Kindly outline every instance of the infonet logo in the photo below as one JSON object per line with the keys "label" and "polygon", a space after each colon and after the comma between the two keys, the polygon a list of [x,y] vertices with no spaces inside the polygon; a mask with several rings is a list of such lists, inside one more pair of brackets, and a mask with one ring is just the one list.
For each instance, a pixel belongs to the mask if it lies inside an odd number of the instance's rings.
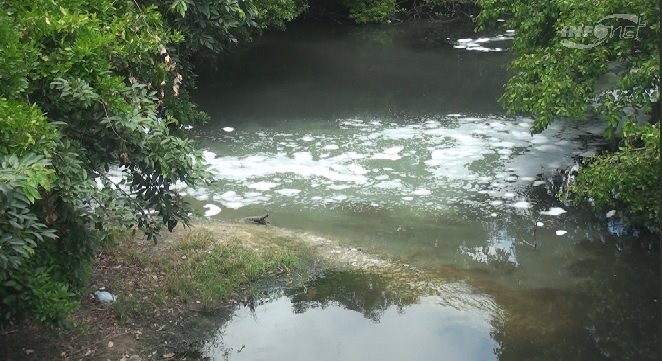
{"label": "infonet logo", "polygon": [[[638,39],[639,28],[646,26],[637,15],[627,14],[613,14],[604,17],[597,21],[596,25],[567,26],[560,31],[560,35],[563,39],[560,44],[570,48],[581,49],[588,49],[593,48],[605,42],[608,38],[631,39]],[[610,19],[616,19],[625,20],[632,23],[628,25],[606,26],[601,23]],[[579,43],[571,39],[583,39],[590,36],[597,38],[594,42],[589,44]]]}

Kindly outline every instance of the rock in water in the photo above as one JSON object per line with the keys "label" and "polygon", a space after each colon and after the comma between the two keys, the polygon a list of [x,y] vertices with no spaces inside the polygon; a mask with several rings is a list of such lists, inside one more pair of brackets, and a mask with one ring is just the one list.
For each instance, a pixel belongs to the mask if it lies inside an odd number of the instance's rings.
{"label": "rock in water", "polygon": [[98,301],[103,304],[110,304],[115,302],[116,300],[116,296],[115,296],[109,292],[105,291],[96,291],[95,294],[97,301]]}

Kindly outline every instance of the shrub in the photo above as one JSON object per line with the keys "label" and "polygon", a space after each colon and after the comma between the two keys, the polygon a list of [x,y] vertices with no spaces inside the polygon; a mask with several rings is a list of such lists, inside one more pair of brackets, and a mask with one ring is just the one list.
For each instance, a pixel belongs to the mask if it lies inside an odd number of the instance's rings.
{"label": "shrub", "polygon": [[97,246],[117,231],[139,226],[149,239],[155,240],[161,228],[173,229],[179,222],[188,222],[190,209],[173,187],[177,183],[195,184],[206,180],[200,156],[192,142],[179,136],[181,125],[199,120],[199,115],[183,93],[181,67],[167,50],[182,40],[181,35],[164,27],[161,16],[155,8],[139,8],[135,1],[90,0],[32,1],[4,0],[0,17],[0,55],[3,59],[0,70],[0,163],[0,292],[4,319],[25,316],[51,322],[65,316],[72,307],[71,296],[85,283]]}

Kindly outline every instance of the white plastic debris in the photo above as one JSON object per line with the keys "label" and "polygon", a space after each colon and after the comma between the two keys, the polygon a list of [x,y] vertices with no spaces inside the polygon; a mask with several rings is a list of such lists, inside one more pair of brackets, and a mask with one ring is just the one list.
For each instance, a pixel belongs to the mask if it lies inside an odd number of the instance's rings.
{"label": "white plastic debris", "polygon": [[566,234],[568,232],[564,230],[557,230],[556,233],[557,236],[562,236]]}
{"label": "white plastic debris", "polygon": [[608,218],[610,218],[614,216],[616,212],[615,210],[612,210],[608,212],[607,211],[606,216]]}
{"label": "white plastic debris", "polygon": [[540,221],[536,222],[536,226],[539,227],[543,227],[544,225],[544,223],[542,222],[538,222]]}
{"label": "white plastic debris", "polygon": [[116,296],[107,291],[97,291],[94,293],[97,300],[98,301],[103,304],[110,304],[115,302],[116,300]]}
{"label": "white plastic debris", "polygon": [[222,130],[229,133],[229,132],[233,132],[235,129],[232,127],[223,127]]}

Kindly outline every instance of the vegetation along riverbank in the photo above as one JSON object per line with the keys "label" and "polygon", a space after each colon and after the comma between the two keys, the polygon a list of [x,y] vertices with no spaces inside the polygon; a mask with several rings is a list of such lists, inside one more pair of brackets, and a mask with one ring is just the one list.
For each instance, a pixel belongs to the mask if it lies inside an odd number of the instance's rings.
{"label": "vegetation along riverbank", "polygon": [[[163,359],[195,359],[199,351],[198,332],[187,333],[189,325],[201,322],[201,315],[212,313],[225,314],[238,305],[248,305],[252,307],[267,295],[278,289],[298,287],[320,275],[331,271],[348,270],[402,277],[413,280],[414,270],[323,238],[298,234],[282,229],[240,223],[222,224],[204,222],[195,224],[193,229],[178,228],[161,239],[158,245],[139,241],[131,234],[119,236],[99,250],[89,283],[82,290],[81,304],[59,328],[32,322],[7,326],[0,336],[3,346],[2,359],[110,359],[114,360]],[[94,294],[98,290],[111,292],[114,302],[101,303]]]}
{"label": "vegetation along riverbank", "polygon": [[[500,102],[510,113],[534,118],[531,132],[539,133],[555,122],[577,122],[589,119],[603,122],[612,149],[580,162],[575,180],[567,185],[566,200],[600,213],[615,212],[630,225],[660,234],[659,4],[644,0],[572,1],[551,0],[543,2],[484,0],[473,1],[319,0],[170,0],[166,1],[0,0],[0,269],[0,326],[10,339],[24,321],[66,328],[65,337],[89,337],[89,347],[63,347],[64,357],[80,358],[101,352],[100,340],[107,341],[104,351],[118,355],[113,336],[127,337],[128,346],[140,338],[148,314],[159,328],[178,321],[185,310],[220,306],[229,302],[250,302],[253,282],[285,274],[278,282],[295,282],[315,271],[308,248],[278,247],[288,240],[265,233],[256,234],[237,226],[228,234],[197,225],[191,233],[181,233],[180,226],[191,224],[194,210],[178,191],[181,183],[193,187],[212,182],[200,148],[185,135],[185,129],[208,120],[190,99],[196,76],[195,63],[227,53],[268,31],[278,31],[293,21],[330,21],[343,24],[394,23],[424,18],[463,17],[482,31],[500,27],[513,33],[511,74]],[[596,46],[594,37],[568,38],[568,28],[582,24],[620,25],[613,14],[633,14],[638,36],[610,36]],[[100,286],[120,296],[108,310],[93,303],[89,293]],[[271,241],[258,247],[252,248],[255,238]],[[25,355],[43,350],[20,348]],[[175,236],[161,237],[165,231],[175,231]],[[151,244],[135,244],[144,237]]]}

